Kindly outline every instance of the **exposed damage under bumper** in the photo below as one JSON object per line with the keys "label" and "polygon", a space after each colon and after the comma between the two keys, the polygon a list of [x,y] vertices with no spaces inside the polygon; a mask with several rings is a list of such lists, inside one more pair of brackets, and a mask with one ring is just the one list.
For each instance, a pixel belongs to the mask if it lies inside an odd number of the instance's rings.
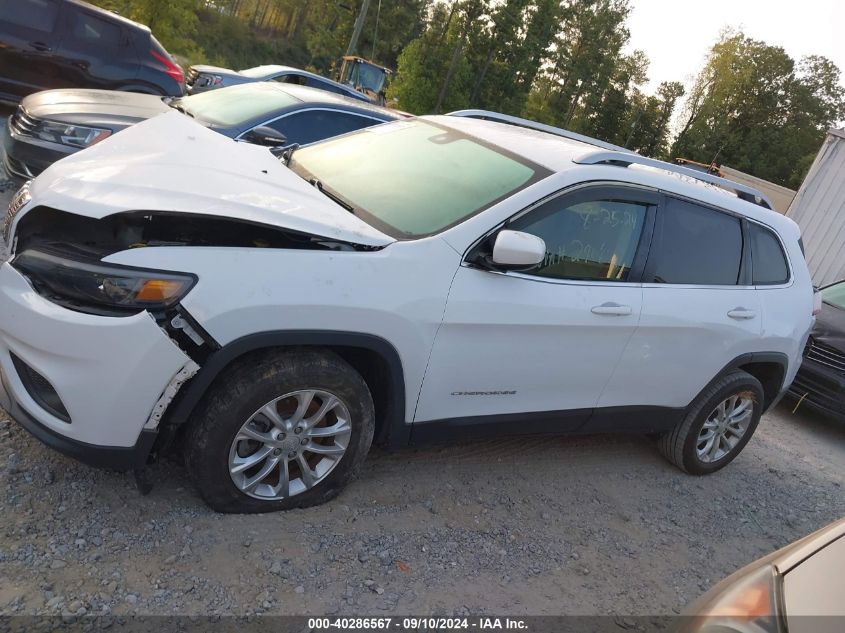
{"label": "exposed damage under bumper", "polygon": [[5,263],[0,268],[0,372],[0,404],[23,426],[44,442],[82,461],[115,468],[136,468],[144,462],[153,443],[164,408],[198,366],[157,323],[149,313],[141,312],[130,316],[114,317],[86,314],[68,309],[42,298],[12,265]]}
{"label": "exposed damage under bumper", "polygon": [[[17,217],[12,234],[12,260],[0,267],[0,379],[0,402],[18,422],[45,443],[86,463],[120,469],[137,469],[170,444],[177,430],[168,417],[188,384],[219,346],[178,302],[147,307],[119,305],[106,290],[107,282],[97,281],[99,296],[90,300],[92,284],[86,281],[85,292],[77,292],[79,276],[62,277],[53,271],[84,269],[88,279],[111,279],[112,268],[119,274],[121,267],[105,262],[110,255],[128,250],[188,246],[314,250],[370,250],[380,247],[340,242],[279,227],[237,219],[198,214],[134,211],[93,218],[34,204]],[[34,260],[52,262],[51,267],[33,268]]]}

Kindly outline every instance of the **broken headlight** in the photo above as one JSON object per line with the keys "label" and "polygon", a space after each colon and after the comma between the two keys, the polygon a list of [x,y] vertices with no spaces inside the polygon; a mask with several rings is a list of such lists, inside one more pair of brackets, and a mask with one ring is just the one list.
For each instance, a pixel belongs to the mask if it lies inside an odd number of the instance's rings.
{"label": "broken headlight", "polygon": [[90,308],[117,311],[162,310],[175,305],[196,283],[197,277],[191,274],[166,272],[100,263],[84,262],[33,249],[18,254],[12,265],[28,278],[39,293],[67,307],[81,309]]}

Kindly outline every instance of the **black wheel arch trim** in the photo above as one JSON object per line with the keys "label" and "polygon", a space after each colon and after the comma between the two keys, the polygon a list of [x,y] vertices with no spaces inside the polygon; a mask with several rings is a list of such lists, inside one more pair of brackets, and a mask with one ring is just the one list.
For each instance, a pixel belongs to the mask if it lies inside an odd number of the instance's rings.
{"label": "black wheel arch trim", "polygon": [[788,371],[789,361],[787,354],[780,352],[753,352],[739,355],[728,363],[715,375],[713,379],[704,386],[690,403],[694,402],[698,397],[702,393],[722,378],[731,372],[744,366],[751,363],[771,363],[779,365],[782,370],[781,382],[774,397],[764,403],[763,412],[764,413],[775,404],[779,401],[788,386],[784,383]]}
{"label": "black wheel arch trim", "polygon": [[[292,347],[359,348],[376,353],[385,363],[388,370],[388,398],[384,418],[375,441],[393,448],[405,446],[411,443],[412,425],[405,420],[406,392],[403,364],[395,347],[385,339],[375,335],[362,333],[325,330],[280,330],[250,334],[235,340],[214,351],[199,371],[177,396],[169,409],[161,426],[173,430],[185,424],[216,378],[238,358],[250,352],[277,347]],[[699,392],[696,397],[727,374],[749,363],[764,362],[778,364],[785,378],[788,368],[788,356],[779,352],[753,352],[737,356],[724,366]],[[764,411],[778,401],[785,390],[782,377],[776,396],[765,403]]]}
{"label": "black wheel arch trim", "polygon": [[216,378],[234,361],[245,354],[263,349],[282,347],[338,347],[367,350],[376,353],[385,363],[388,370],[388,397],[384,420],[375,441],[394,446],[407,445],[410,435],[410,425],[405,420],[406,391],[403,366],[396,348],[385,339],[371,334],[325,330],[279,330],[250,334],[227,343],[211,353],[203,366],[178,395],[166,414],[163,424],[172,427],[179,427],[188,421],[192,413]]}

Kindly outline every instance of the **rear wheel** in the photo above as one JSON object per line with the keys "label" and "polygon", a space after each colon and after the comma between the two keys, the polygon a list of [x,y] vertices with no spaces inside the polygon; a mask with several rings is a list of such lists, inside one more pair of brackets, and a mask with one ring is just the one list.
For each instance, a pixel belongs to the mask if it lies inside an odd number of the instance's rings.
{"label": "rear wheel", "polygon": [[725,376],[703,392],[691,405],[684,419],[670,432],[663,434],[658,440],[658,446],[662,454],[671,462],[689,474],[701,475],[715,472],[731,462],[741,451],[750,439],[759,422],[764,394],[760,382],[754,377],[743,371],[737,370]]}
{"label": "rear wheel", "polygon": [[303,351],[261,353],[243,360],[218,380],[192,423],[186,438],[186,462],[191,476],[201,495],[214,510],[225,512],[265,512],[320,504],[337,495],[358,472],[372,441],[374,426],[373,404],[368,388],[359,374],[347,363],[331,352]]}

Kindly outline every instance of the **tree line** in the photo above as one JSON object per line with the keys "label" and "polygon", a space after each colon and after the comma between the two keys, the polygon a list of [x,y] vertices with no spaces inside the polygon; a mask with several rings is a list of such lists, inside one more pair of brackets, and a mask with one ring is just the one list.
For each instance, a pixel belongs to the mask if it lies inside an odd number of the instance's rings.
{"label": "tree line", "polygon": [[[397,70],[387,95],[399,108],[416,113],[444,112],[472,107],[514,114],[586,134],[659,158],[681,157],[706,163],[716,161],[786,186],[798,187],[828,129],[845,118],[845,98],[839,69],[828,59],[816,55],[795,61],[780,47],[749,38],[740,31],[724,30],[687,92],[682,81],[663,82],[652,94],[646,94],[649,60],[643,51],[628,51],[630,0],[371,0],[356,53]],[[331,76],[336,61],[345,51],[362,0],[94,0],[98,3],[149,25],[165,47],[191,61],[241,68],[264,63],[288,63]]]}

